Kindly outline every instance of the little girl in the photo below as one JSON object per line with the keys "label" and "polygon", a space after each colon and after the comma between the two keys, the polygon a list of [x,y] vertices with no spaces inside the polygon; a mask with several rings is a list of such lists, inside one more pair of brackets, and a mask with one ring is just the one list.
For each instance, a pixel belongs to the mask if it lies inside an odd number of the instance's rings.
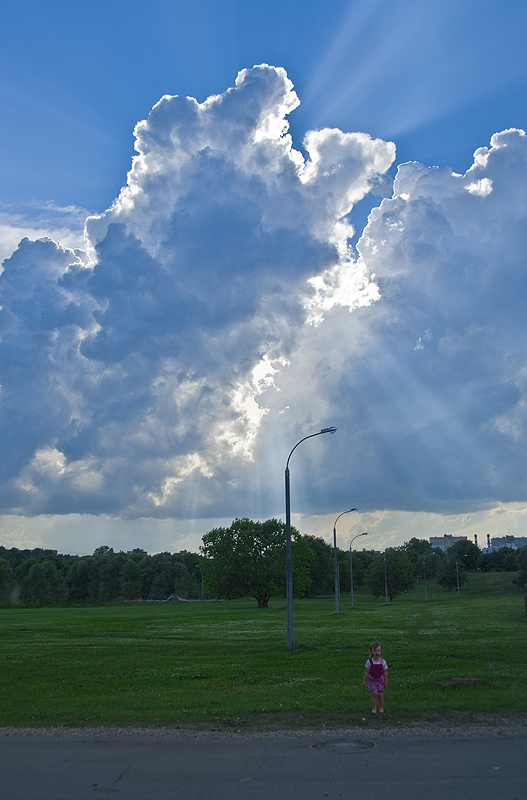
{"label": "little girl", "polygon": [[384,713],[383,702],[383,695],[388,683],[388,670],[386,662],[382,657],[382,648],[380,642],[376,641],[369,646],[370,653],[370,657],[365,664],[366,670],[364,674],[363,685],[371,694],[372,706],[372,713],[377,713],[377,703],[378,701],[380,713]]}

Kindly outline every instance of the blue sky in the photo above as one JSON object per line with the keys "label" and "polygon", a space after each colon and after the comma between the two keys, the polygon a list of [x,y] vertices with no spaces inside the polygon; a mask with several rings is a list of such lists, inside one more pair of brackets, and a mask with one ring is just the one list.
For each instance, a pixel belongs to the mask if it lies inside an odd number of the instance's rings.
{"label": "blue sky", "polygon": [[[16,546],[42,544],[73,552],[89,552],[101,544],[157,550],[196,549],[202,532],[235,516],[283,516],[283,462],[296,439],[328,424],[338,424],[338,435],[305,446],[292,486],[300,529],[326,536],[342,508],[358,505],[362,515],[343,519],[342,543],[359,529],[370,529],[371,546],[402,543],[412,535],[526,533],[524,344],[525,146],[527,69],[524,40],[527,12],[522,3],[393,1],[253,4],[238,2],[7,2],[2,3],[0,34],[0,248],[7,265],[3,277],[3,436],[9,465],[0,479],[1,540]],[[134,155],[134,126],[149,117],[135,132],[140,155],[116,206]],[[196,98],[196,103],[159,102],[164,95]]]}

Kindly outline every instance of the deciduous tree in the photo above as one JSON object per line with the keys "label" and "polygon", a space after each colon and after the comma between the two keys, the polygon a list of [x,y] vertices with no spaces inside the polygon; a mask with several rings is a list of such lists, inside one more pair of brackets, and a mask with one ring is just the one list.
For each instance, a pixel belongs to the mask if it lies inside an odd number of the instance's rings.
{"label": "deciduous tree", "polygon": [[390,548],[382,554],[376,555],[367,571],[365,581],[367,588],[373,596],[379,596],[385,594],[385,559],[386,561],[386,580],[388,599],[393,600],[396,596],[413,588],[414,584],[413,567],[410,557],[404,551]]}
{"label": "deciduous tree", "polygon": [[11,566],[7,560],[3,558],[0,558],[0,603],[8,603],[11,597],[12,589],[13,589],[14,577]]}
{"label": "deciduous tree", "polygon": [[46,605],[58,603],[63,601],[65,597],[64,579],[61,573],[50,559],[42,559],[33,564],[21,584],[20,597],[22,602],[34,605]]}
{"label": "deciduous tree", "polygon": [[[234,520],[229,528],[216,528],[204,535],[201,551],[205,557],[205,578],[208,589],[214,596],[231,599],[247,596],[255,597],[259,607],[266,607],[271,596],[285,593],[285,524],[275,519],[259,522],[245,518]],[[313,554],[306,541],[296,530],[292,529],[293,583],[295,594],[303,595],[310,581],[310,565]]]}

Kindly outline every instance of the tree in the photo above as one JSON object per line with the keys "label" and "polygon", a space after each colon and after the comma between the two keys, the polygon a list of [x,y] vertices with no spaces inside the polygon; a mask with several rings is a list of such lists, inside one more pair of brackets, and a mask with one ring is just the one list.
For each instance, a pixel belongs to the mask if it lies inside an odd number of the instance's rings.
{"label": "tree", "polygon": [[164,552],[149,556],[145,556],[137,563],[143,572],[143,582],[142,597],[151,600],[160,600],[165,599],[174,592],[174,574],[172,562],[172,555],[168,552]]}
{"label": "tree", "polygon": [[450,551],[454,548],[452,547],[447,550],[447,556],[440,565],[437,581],[440,585],[449,590],[457,589],[458,581],[460,586],[464,584],[467,580],[467,576],[464,562],[465,558],[461,557],[457,558]]}
{"label": "tree", "polygon": [[192,599],[197,599],[199,596],[200,583],[198,578],[188,570],[186,563],[181,556],[173,556],[172,560],[173,576],[173,580],[172,591],[177,595],[183,598]]}
{"label": "tree", "polygon": [[353,551],[352,557],[353,565],[353,578],[354,586],[364,586],[367,572],[375,557],[375,554],[370,551],[363,550],[361,551]]}
{"label": "tree", "polygon": [[140,598],[143,584],[143,572],[135,560],[129,556],[123,566],[120,577],[120,597],[125,600],[134,600]]}
{"label": "tree", "polygon": [[365,582],[368,589],[373,596],[377,597],[385,593],[385,559],[386,561],[386,579],[388,597],[391,601],[398,595],[409,590],[414,587],[413,566],[410,557],[402,550],[390,548],[383,553],[376,555],[366,573]]}
{"label": "tree", "polygon": [[413,565],[414,575],[415,578],[421,578],[426,574],[427,577],[431,577],[436,574],[438,567],[438,560],[433,549],[427,540],[413,537],[400,548],[402,550],[407,553],[411,560]]}
{"label": "tree", "polygon": [[483,553],[479,556],[478,563],[478,569],[483,572],[495,572],[510,571],[512,572],[517,570],[517,551],[510,547],[504,547],[489,553]]}
{"label": "tree", "polygon": [[53,562],[48,559],[41,559],[32,565],[22,582],[20,593],[20,598],[22,602],[34,605],[46,605],[58,603],[64,601],[65,593],[64,578]]}
{"label": "tree", "polygon": [[[98,576],[99,580],[98,595],[100,600],[104,602],[108,602],[116,600],[120,598],[121,586],[121,572],[128,557],[123,553],[114,553],[110,547],[110,552],[101,554],[97,556],[98,564]],[[101,547],[96,550],[100,551]]]}
{"label": "tree", "polygon": [[10,601],[14,580],[13,572],[9,562],[4,558],[0,558],[0,603],[4,604]]}
{"label": "tree", "polygon": [[447,551],[447,557],[457,559],[464,562],[464,568],[468,571],[475,571],[477,568],[479,559],[481,552],[478,546],[468,540],[462,540],[450,546]]}
{"label": "tree", "polygon": [[517,551],[517,564],[518,572],[517,576],[513,579],[513,583],[519,586],[522,590],[527,584],[527,547],[524,547]]}
{"label": "tree", "polygon": [[[249,596],[255,597],[260,608],[267,607],[272,594],[285,593],[285,524],[273,518],[262,523],[245,518],[234,520],[229,528],[216,528],[205,534],[200,549],[205,557],[205,579],[209,590],[218,597],[230,599]],[[296,530],[292,528],[293,587],[297,595],[303,595],[310,582],[310,565],[313,554],[307,542]]]}
{"label": "tree", "polygon": [[71,602],[93,602],[98,600],[99,594],[99,579],[98,575],[99,561],[96,557],[90,556],[84,556],[76,559],[70,567],[66,576],[67,599]]}
{"label": "tree", "polygon": [[303,537],[306,542],[314,554],[310,567],[310,582],[306,589],[306,596],[312,597],[330,594],[333,590],[334,582],[333,548],[322,538],[309,535]]}

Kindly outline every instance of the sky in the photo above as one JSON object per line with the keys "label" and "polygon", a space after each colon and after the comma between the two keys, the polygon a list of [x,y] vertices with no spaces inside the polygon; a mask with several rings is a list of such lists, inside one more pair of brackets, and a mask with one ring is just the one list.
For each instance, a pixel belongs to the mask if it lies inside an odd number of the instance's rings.
{"label": "sky", "polygon": [[527,228],[527,61],[524,44],[527,8],[519,2],[419,2],[411,0],[240,3],[100,0],[40,3],[4,0],[0,13],[0,257],[4,263],[0,281],[0,544],[85,554],[104,544],[120,549],[197,550],[204,532],[239,517],[284,519],[284,464],[296,442],[331,425],[339,430],[304,442],[290,459],[292,519],[301,531],[331,539],[335,518],[348,508],[359,508],[338,521],[339,545],[367,530],[359,545],[379,549],[446,533],[478,537],[527,534],[527,372],[525,319]]}

